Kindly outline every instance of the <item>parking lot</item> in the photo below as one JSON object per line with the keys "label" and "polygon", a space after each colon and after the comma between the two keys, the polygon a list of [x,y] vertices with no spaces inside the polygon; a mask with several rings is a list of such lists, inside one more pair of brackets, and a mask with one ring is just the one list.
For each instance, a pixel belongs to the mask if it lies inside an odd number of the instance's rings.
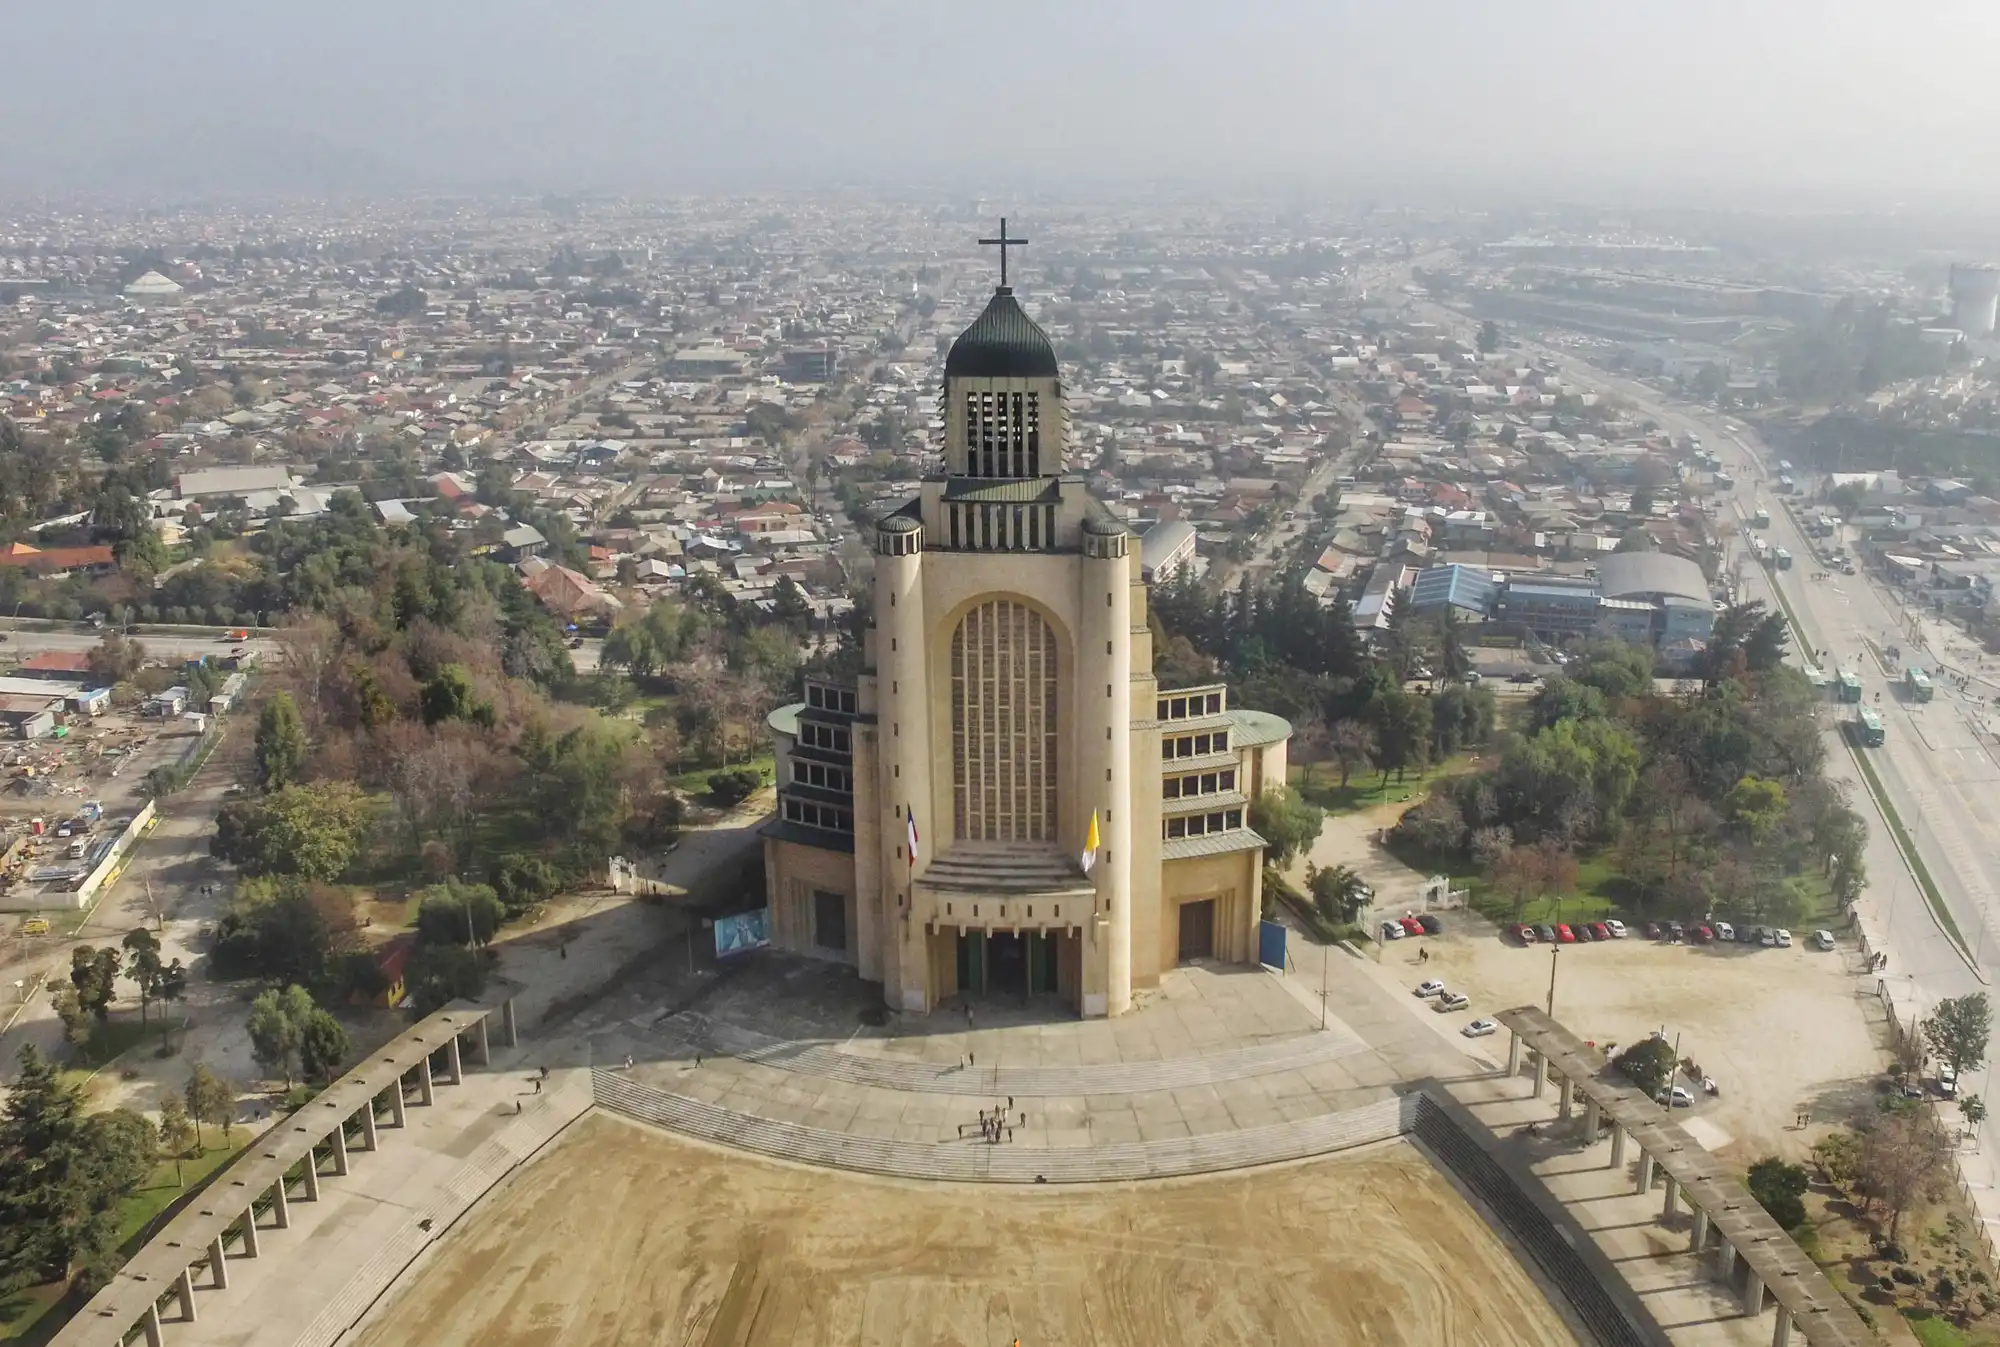
{"label": "parking lot", "polygon": [[[1603,1046],[1627,1044],[1657,1030],[1679,1044],[1679,1057],[1694,1060],[1718,1085],[1719,1095],[1706,1097],[1692,1081],[1694,1106],[1679,1115],[1703,1143],[1745,1164],[1772,1152],[1801,1156],[1827,1124],[1873,1093],[1886,1061],[1873,980],[1857,975],[1858,956],[1849,944],[1821,951],[1799,932],[1787,949],[1737,943],[1669,944],[1632,927],[1627,938],[1580,944],[1522,946],[1513,936],[1465,910],[1442,912],[1443,935],[1379,943],[1375,951],[1381,975],[1410,991],[1429,978],[1466,997],[1466,1009],[1445,1014],[1454,1027],[1518,1004],[1547,1005],[1553,988],[1554,1014],[1582,1037]],[[1434,999],[1411,997],[1413,1012],[1431,1015]],[[1798,1127],[1801,1113],[1813,1121]]]}

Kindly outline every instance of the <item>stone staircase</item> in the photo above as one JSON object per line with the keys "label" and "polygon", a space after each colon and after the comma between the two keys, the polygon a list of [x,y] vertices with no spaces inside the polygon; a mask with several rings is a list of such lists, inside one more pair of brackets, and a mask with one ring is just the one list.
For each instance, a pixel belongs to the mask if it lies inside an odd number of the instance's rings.
{"label": "stone staircase", "polygon": [[[523,1111],[462,1160],[421,1206],[412,1208],[404,1220],[292,1340],[293,1347],[330,1347],[343,1340],[427,1246],[444,1235],[479,1199],[593,1106],[592,1084],[582,1071],[570,1071],[552,1089],[524,1106]],[[394,1131],[383,1134],[394,1145]],[[356,1161],[365,1164],[365,1152]]]}
{"label": "stone staircase", "polygon": [[1148,1093],[1219,1084],[1259,1076],[1299,1070],[1367,1050],[1366,1044],[1345,1025],[1203,1056],[1090,1065],[957,1067],[851,1052],[826,1041],[777,1039],[695,1014],[685,1014],[674,1027],[688,1047],[709,1056],[732,1056],[751,1063],[804,1075],[897,1092],[986,1098],[1051,1098]]}
{"label": "stone staircase", "polygon": [[591,1072],[598,1105],[611,1111],[703,1140],[787,1160],[883,1176],[930,1180],[1014,1183],[1068,1183],[1118,1181],[1209,1173],[1317,1156],[1398,1136],[1412,1127],[1420,1095],[1389,1098],[1363,1107],[1264,1127],[1147,1142],[1051,1148],[988,1144],[975,1139],[938,1143],[909,1142],[853,1135],[755,1116],[637,1083],[621,1072],[599,1069]]}
{"label": "stone staircase", "polygon": [[1516,1249],[1532,1259],[1598,1347],[1661,1347],[1661,1337],[1643,1332],[1610,1294],[1567,1235],[1500,1162],[1444,1108],[1420,1094],[1412,1130],[1417,1139],[1483,1203]]}
{"label": "stone staircase", "polygon": [[1044,848],[1005,847],[958,843],[950,850],[932,857],[915,878],[917,886],[956,896],[1020,899],[1042,897],[1090,902],[1095,896],[1095,884],[1081,871],[1077,856]]}

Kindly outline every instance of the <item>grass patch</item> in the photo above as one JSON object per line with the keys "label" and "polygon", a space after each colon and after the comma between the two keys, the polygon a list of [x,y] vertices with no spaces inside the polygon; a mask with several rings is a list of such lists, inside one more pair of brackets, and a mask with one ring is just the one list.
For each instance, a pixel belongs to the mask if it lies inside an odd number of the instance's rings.
{"label": "grass patch", "polygon": [[1888,797],[1864,749],[1855,749],[1850,743],[1850,751],[1859,768],[1899,850],[1915,875],[1927,902],[1948,936],[1960,950],[1971,956],[1964,937],[1922,858],[1917,846]]}
{"label": "grass patch", "polygon": [[772,780],[775,772],[775,757],[771,752],[751,756],[747,761],[734,762],[725,767],[719,764],[709,764],[690,769],[676,776],[667,778],[667,785],[687,797],[705,800],[709,793],[708,777],[713,773],[747,767],[754,769],[762,775],[767,784]]}
{"label": "grass patch", "polygon": [[1304,768],[1294,763],[1288,769],[1288,782],[1305,800],[1331,814],[1351,813],[1384,805],[1408,803],[1420,799],[1440,780],[1463,774],[1474,767],[1476,761],[1468,755],[1457,755],[1413,773],[1405,773],[1401,779],[1384,781],[1378,771],[1358,775],[1345,789],[1338,784],[1338,772],[1323,764],[1315,767],[1310,784],[1306,782]]}
{"label": "grass patch", "polygon": [[1973,1340],[1949,1321],[1928,1310],[1903,1308],[1900,1312],[1919,1342],[1925,1347],[1970,1347]]}

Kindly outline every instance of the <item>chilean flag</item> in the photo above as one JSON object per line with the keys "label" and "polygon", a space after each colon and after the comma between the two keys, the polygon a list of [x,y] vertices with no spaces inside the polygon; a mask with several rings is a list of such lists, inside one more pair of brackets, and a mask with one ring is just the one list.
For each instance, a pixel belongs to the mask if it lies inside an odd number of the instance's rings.
{"label": "chilean flag", "polygon": [[906,807],[907,835],[907,850],[909,866],[913,868],[919,854],[919,834],[913,807]]}

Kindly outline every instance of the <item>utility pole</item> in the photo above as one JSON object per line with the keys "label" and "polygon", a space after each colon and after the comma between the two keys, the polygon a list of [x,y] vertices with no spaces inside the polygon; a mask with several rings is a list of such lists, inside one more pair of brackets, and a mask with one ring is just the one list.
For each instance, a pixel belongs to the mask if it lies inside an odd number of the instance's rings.
{"label": "utility pole", "polygon": [[1552,1019],[1557,977],[1557,958],[1560,948],[1560,903],[1555,908],[1555,922],[1553,927],[1556,931],[1558,937],[1551,945],[1551,963],[1550,978],[1545,1009],[1546,1014]]}

